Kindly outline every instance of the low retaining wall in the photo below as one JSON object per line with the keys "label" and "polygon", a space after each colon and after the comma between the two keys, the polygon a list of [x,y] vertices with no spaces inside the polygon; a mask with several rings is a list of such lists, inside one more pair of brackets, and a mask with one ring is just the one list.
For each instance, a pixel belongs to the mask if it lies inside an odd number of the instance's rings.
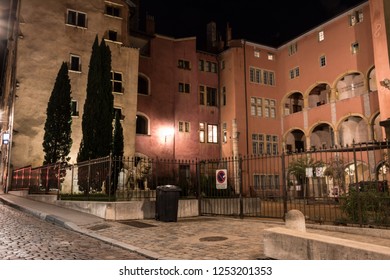
{"label": "low retaining wall", "polygon": [[305,232],[279,227],[276,227],[264,230],[264,255],[270,258],[282,260],[390,260],[390,251],[388,247],[365,243],[312,233]]}
{"label": "low retaining wall", "polygon": [[[57,195],[32,195],[28,194],[28,191],[12,191],[11,194],[18,196],[22,196],[30,199],[47,203],[55,204],[59,206],[87,213],[109,220],[145,219],[155,219],[155,200],[145,199],[137,201],[102,202],[96,201],[79,201],[57,200]],[[178,216],[179,218],[199,216],[199,205],[197,199],[179,199],[178,204]]]}

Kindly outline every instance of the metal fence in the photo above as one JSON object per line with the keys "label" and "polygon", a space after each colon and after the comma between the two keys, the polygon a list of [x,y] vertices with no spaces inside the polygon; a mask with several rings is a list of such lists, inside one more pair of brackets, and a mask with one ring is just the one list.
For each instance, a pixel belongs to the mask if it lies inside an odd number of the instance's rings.
{"label": "metal fence", "polygon": [[[389,165],[388,156],[389,142],[374,143],[356,144],[346,147],[269,155],[254,155],[210,160],[171,160],[143,158],[118,158],[108,157],[66,166],[54,165],[35,168],[27,167],[13,171],[12,190],[24,188],[28,188],[30,193],[50,193],[57,192],[60,199],[103,200],[128,200],[155,199],[157,186],[175,185],[181,188],[181,198],[191,198],[199,200],[200,211],[201,215],[225,215],[262,217],[282,219],[289,209],[300,209],[308,220],[321,223],[336,223],[371,224],[389,226],[390,222],[388,187]],[[357,193],[357,197],[353,197],[350,193]]]}

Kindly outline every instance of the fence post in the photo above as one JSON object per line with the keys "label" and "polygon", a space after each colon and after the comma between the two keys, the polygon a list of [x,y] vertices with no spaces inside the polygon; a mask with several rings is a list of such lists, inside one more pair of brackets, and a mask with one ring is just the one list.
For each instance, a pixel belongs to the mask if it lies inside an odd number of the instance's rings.
{"label": "fence post", "polygon": [[285,158],[285,154],[283,150],[281,155],[282,165],[282,176],[283,186],[282,184],[283,190],[283,219],[285,222],[285,218],[287,211],[287,182],[286,173]]}
{"label": "fence post", "polygon": [[195,165],[196,163],[196,170],[197,184],[198,202],[198,215],[201,216],[202,214],[201,208],[202,206],[202,196],[201,185],[200,168],[199,164],[200,164],[196,158]]}
{"label": "fence post", "polygon": [[[117,174],[113,174],[112,171],[112,164],[113,162],[112,158],[112,154],[110,151],[109,159],[109,163],[108,178],[108,182],[106,182],[108,185],[108,187],[109,201],[111,201],[111,186],[112,178],[111,180],[112,175],[117,176],[118,176]],[[119,157],[115,157],[118,161],[118,163],[120,159],[121,161],[121,158]],[[117,181],[115,180],[117,179],[113,178],[114,181],[113,182]],[[115,163],[113,164],[117,164],[116,160]],[[115,166],[114,169],[115,170],[116,170]],[[116,173],[115,171],[114,173]]]}
{"label": "fence post", "polygon": [[358,205],[359,223],[360,227],[362,227],[362,207],[361,202],[360,189],[358,181],[358,177],[357,162],[355,145],[355,141],[353,139],[352,147],[353,145],[353,154],[354,166],[355,180],[358,196]]}
{"label": "fence post", "polygon": [[240,215],[240,219],[242,219],[244,218],[243,203],[243,194],[242,173],[242,161],[243,161],[241,156],[239,156],[238,176],[239,186],[239,197]]}

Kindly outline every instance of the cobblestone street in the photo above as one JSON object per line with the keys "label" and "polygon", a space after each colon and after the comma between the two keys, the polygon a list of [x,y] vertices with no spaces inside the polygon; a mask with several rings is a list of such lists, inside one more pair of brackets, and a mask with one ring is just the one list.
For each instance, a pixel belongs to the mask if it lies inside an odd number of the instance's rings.
{"label": "cobblestone street", "polygon": [[21,212],[15,209],[0,203],[0,259],[5,260],[125,260],[129,259],[134,260],[139,260],[148,259],[143,256],[84,235],[65,229],[53,224],[48,223],[26,213]]}

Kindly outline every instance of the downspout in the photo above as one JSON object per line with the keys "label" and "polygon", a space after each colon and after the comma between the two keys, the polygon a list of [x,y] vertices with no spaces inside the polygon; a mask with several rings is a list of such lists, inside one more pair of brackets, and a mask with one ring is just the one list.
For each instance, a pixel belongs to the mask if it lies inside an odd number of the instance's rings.
{"label": "downspout", "polygon": [[246,54],[246,42],[247,41],[243,40],[244,53],[244,88],[245,106],[245,123],[246,147],[246,155],[249,155],[249,145],[248,126],[249,128],[248,119],[248,107],[247,88],[247,73]]}

